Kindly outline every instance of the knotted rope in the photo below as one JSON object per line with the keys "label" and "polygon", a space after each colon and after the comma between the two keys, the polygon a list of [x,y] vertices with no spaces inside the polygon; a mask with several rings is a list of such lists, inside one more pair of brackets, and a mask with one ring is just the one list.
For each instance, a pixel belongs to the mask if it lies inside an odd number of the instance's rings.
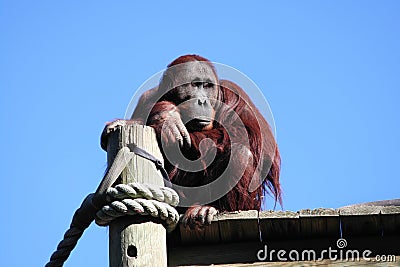
{"label": "knotted rope", "polygon": [[106,226],[113,220],[119,217],[127,215],[149,215],[153,217],[159,218],[166,222],[168,232],[174,230],[179,220],[179,215],[175,208],[179,201],[179,197],[175,191],[167,187],[159,187],[149,184],[132,183],[128,184],[121,184],[107,190],[107,201],[111,204],[103,206],[96,214],[95,223],[100,226]]}
{"label": "knotted rope", "polygon": [[117,185],[113,188],[109,186],[113,184],[134,155],[140,156],[153,162],[164,178],[164,182],[168,179],[167,174],[160,161],[147,152],[129,143],[128,147],[124,147],[119,150],[112,165],[107,171],[95,193],[90,194],[85,198],[80,207],[75,212],[69,229],[65,232],[63,240],[58,244],[57,249],[51,256],[49,261],[44,267],[61,267],[68,258],[86,228],[88,228],[94,219],[99,226],[106,226],[113,220],[119,217],[127,215],[148,215],[159,218],[165,222],[167,231],[172,231],[176,226],[179,220],[179,215],[175,208],[179,201],[179,196],[175,191],[167,187],[160,187],[155,185],[135,183]]}

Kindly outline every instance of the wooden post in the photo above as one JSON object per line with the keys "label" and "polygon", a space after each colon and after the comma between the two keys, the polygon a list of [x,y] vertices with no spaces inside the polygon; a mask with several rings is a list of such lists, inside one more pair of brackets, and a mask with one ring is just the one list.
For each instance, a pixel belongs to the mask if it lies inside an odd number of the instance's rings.
{"label": "wooden post", "polygon": [[[149,216],[127,216],[116,220],[111,223],[109,229],[109,257],[110,267],[153,266],[167,266],[166,237],[166,231],[163,225],[157,222]],[[119,149],[129,143],[133,143],[149,152],[162,161],[162,156],[157,143],[154,130],[150,127],[139,125],[125,125],[123,126],[118,126],[108,134],[107,154],[108,160],[108,166],[112,163]],[[163,186],[163,179],[161,175],[157,170],[152,162],[135,155],[121,175],[122,183],[139,182],[149,183]]]}

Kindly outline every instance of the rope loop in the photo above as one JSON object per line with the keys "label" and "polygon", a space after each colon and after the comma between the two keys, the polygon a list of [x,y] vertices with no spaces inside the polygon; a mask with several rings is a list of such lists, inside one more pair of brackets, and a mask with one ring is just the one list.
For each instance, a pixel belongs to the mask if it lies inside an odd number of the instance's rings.
{"label": "rope loop", "polygon": [[107,202],[111,202],[113,200],[120,200],[128,198],[138,198],[153,199],[162,202],[166,203],[174,207],[178,205],[179,200],[179,196],[173,189],[166,187],[160,187],[152,184],[142,183],[131,183],[127,184],[120,184],[113,187],[108,188],[106,194],[106,198]]}
{"label": "rope loop", "polygon": [[110,187],[117,179],[134,155],[136,155],[147,159],[154,163],[163,176],[165,183],[168,179],[168,174],[162,166],[161,162],[149,153],[133,144],[127,145],[130,147],[124,147],[119,150],[112,165],[107,171],[95,193],[88,195],[84,200],[79,208],[75,212],[70,227],[66,232],[62,241],[58,244],[57,249],[51,256],[49,262],[44,266],[49,267],[61,267],[68,258],[86,228],[90,225],[93,220],[100,226],[106,226],[113,220],[119,217],[127,215],[148,215],[159,218],[164,221],[168,232],[174,230],[178,223],[179,219],[179,214],[175,208],[178,204],[179,200],[179,196],[173,189],[166,187],[160,187],[155,185],[138,183],[120,184],[114,187]]}
{"label": "rope loop", "polygon": [[110,224],[110,222],[117,218],[128,215],[148,215],[152,217],[159,218],[166,223],[168,232],[174,230],[179,220],[179,215],[175,208],[179,201],[179,196],[173,189],[166,187],[160,187],[155,185],[143,183],[131,183],[127,184],[120,184],[114,187],[110,187],[107,191],[107,195],[106,197],[108,204],[102,207],[96,214],[95,221],[98,226],[106,226]]}

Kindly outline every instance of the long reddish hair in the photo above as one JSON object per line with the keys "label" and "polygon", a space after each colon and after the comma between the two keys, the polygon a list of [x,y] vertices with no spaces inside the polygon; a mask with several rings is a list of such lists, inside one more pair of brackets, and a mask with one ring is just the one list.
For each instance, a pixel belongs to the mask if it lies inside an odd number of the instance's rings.
{"label": "long reddish hair", "polygon": [[[242,88],[230,81],[221,80],[218,87],[220,99],[225,105],[217,110],[213,129],[199,131],[190,133],[192,147],[185,153],[188,158],[196,159],[201,156],[199,143],[206,138],[210,138],[214,143],[217,151],[218,162],[212,164],[202,172],[196,173],[188,173],[179,169],[179,166],[170,166],[169,171],[171,180],[176,184],[188,186],[197,186],[207,184],[219,176],[229,160],[231,156],[231,142],[229,134],[233,134],[242,137],[243,133],[235,133],[235,129],[242,128],[233,126],[229,133],[222,125],[228,125],[235,123],[230,114],[233,112],[238,115],[246,130],[246,135],[242,138],[248,138],[249,148],[253,157],[253,165],[247,167],[241,178],[235,186],[228,192],[226,196],[218,200],[215,204],[221,210],[225,210],[229,211],[240,210],[261,209],[262,198],[267,193],[271,193],[275,199],[275,203],[278,202],[282,205],[281,189],[279,181],[280,167],[281,163],[279,151],[271,129],[267,122]],[[218,80],[218,78],[215,68],[211,62],[207,59],[198,55],[185,55],[176,59],[167,66],[170,67],[193,61],[198,61],[205,62],[213,71]],[[154,113],[174,108],[174,104],[164,101],[156,104],[152,111]],[[259,176],[260,184],[253,192],[249,192],[250,183],[254,175]],[[267,164],[269,168],[263,169],[259,167],[264,164]],[[164,79],[169,79],[165,74],[160,84],[161,88]],[[203,177],[199,180],[199,175]]]}

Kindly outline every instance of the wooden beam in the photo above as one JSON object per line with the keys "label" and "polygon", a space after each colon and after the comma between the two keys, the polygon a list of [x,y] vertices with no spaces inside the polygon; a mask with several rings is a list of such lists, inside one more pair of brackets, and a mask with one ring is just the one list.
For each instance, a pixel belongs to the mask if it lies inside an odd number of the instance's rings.
{"label": "wooden beam", "polygon": [[[154,266],[167,266],[166,237],[166,231],[163,225],[148,216],[127,216],[116,220],[111,223],[109,229],[109,267]],[[110,130],[108,137],[108,143],[107,147],[108,165],[112,164],[113,160],[119,149],[130,143],[134,143],[139,147],[147,151],[162,161],[162,158],[153,129],[142,125],[119,125]],[[163,179],[161,175],[157,170],[152,162],[137,156],[134,157],[120,176],[120,182],[125,183],[138,182],[155,184],[163,187]]]}
{"label": "wooden beam", "polygon": [[322,237],[320,236],[329,237],[340,237],[340,226],[339,213],[334,209],[319,208],[315,209],[304,209],[299,211],[300,227],[301,231],[300,236],[307,238]]}

